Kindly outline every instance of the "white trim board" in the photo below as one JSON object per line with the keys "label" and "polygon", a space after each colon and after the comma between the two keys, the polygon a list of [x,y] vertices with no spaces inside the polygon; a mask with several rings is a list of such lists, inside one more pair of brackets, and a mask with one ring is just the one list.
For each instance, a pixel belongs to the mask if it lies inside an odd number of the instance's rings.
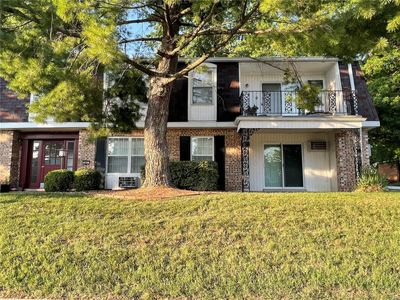
{"label": "white trim board", "polygon": [[238,125],[237,130],[254,128],[267,129],[338,129],[361,128],[365,118],[351,116],[333,117],[327,117],[323,118],[319,117],[314,117],[310,118],[304,117],[259,117],[238,117],[234,123]]}
{"label": "white trim board", "polygon": [[[293,57],[289,58],[283,57],[271,57],[261,57],[256,59],[248,57],[215,57],[209,58],[205,61],[208,62],[256,62],[260,61],[273,62],[285,62],[289,60],[297,62],[336,62],[340,59],[333,57],[323,57],[319,56],[311,57]],[[179,61],[182,62],[188,62],[196,60],[198,58],[180,58]]]}
{"label": "white trim board", "polygon": [[363,127],[366,128],[373,128],[380,127],[380,121],[364,121],[363,123]]}
{"label": "white trim board", "polygon": [[[40,130],[63,129],[85,129],[90,126],[90,122],[73,122],[57,123],[51,122],[40,124],[42,123],[28,122],[9,122],[5,123],[0,123],[0,130]],[[189,122],[168,122],[168,128],[236,128],[235,122],[228,122],[206,121],[191,121]],[[136,127],[140,129],[144,128],[144,121],[140,121],[136,123]]]}
{"label": "white trim board", "polygon": [[90,123],[88,122],[66,122],[62,123],[50,122],[46,123],[26,122],[8,122],[6,123],[0,123],[0,130],[18,129],[22,130],[23,129],[30,130],[53,129],[84,129],[89,127]]}

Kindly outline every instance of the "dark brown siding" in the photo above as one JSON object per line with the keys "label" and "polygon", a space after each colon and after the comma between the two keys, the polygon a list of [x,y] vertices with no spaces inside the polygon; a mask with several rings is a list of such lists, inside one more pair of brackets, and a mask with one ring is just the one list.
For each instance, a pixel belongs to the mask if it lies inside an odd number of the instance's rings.
{"label": "dark brown siding", "polygon": [[[238,62],[222,62],[220,63],[216,63],[217,67],[217,121],[234,121],[236,117],[240,114],[239,85],[239,77]],[[185,77],[176,81],[172,90],[169,109],[169,122],[184,122],[188,121],[188,79]],[[185,65],[179,62],[178,69],[180,69]]]}
{"label": "dark brown siding", "polygon": [[[177,79],[174,83],[174,85],[171,93],[169,109],[169,117],[168,122],[188,122],[188,81],[187,77]],[[178,70],[182,69],[186,65],[180,62],[178,65]]]}
{"label": "dark brown siding", "polygon": [[28,122],[28,115],[27,111],[26,104],[29,104],[29,98],[22,99],[18,99],[16,93],[11,90],[7,88],[7,82],[0,77],[0,122]]}
{"label": "dark brown siding", "polygon": [[[366,81],[361,70],[361,68],[358,62],[354,62],[352,65],[355,87],[357,94],[359,114],[367,118],[367,121],[379,121],[378,115],[373,102],[372,98],[368,92]],[[347,63],[339,63],[340,74],[341,78],[342,89],[345,91],[351,91],[350,80],[348,72],[348,67]]]}
{"label": "dark brown siding", "polygon": [[237,62],[226,62],[222,63],[217,63],[217,117],[217,121],[234,121],[236,117],[240,114],[239,84],[239,71]]}

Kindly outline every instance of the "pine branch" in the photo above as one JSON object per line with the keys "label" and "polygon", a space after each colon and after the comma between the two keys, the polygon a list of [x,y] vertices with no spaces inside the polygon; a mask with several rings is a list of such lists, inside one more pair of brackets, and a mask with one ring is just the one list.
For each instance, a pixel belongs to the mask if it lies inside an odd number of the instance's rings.
{"label": "pine branch", "polygon": [[200,65],[204,62],[212,55],[228,43],[237,33],[244,25],[253,15],[258,9],[259,4],[256,4],[251,11],[247,14],[242,15],[241,19],[235,27],[231,30],[229,34],[225,37],[207,53],[178,72],[177,72],[171,76],[171,81],[172,81],[183,76]]}
{"label": "pine branch", "polygon": [[148,42],[146,41],[161,42],[162,40],[162,38],[160,37],[140,37],[142,38],[125,39],[120,41],[119,44],[124,44],[136,42]]}
{"label": "pine branch", "polygon": [[169,77],[162,73],[158,72],[151,69],[139,63],[132,59],[130,59],[127,55],[124,60],[126,63],[137,69],[147,75],[157,77]]}
{"label": "pine branch", "polygon": [[161,20],[155,16],[147,18],[139,19],[126,20],[118,22],[117,25],[121,26],[122,25],[137,24],[142,23],[157,22],[161,22]]}
{"label": "pine branch", "polygon": [[197,36],[197,35],[205,25],[209,22],[213,15],[215,10],[216,4],[217,3],[214,3],[211,8],[209,13],[208,14],[200,23],[192,33],[189,37],[187,37],[185,41],[179,46],[177,47],[173,50],[167,53],[168,55],[172,56],[176,54],[188,46]]}

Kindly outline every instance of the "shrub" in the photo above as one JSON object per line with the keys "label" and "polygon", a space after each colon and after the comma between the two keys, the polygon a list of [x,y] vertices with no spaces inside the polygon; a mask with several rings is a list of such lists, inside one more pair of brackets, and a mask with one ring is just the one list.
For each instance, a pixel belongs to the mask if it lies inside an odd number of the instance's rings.
{"label": "shrub", "polygon": [[45,177],[44,180],[44,187],[46,192],[61,192],[68,191],[71,187],[74,181],[74,174],[72,171],[66,170],[57,170],[49,172]]}
{"label": "shrub", "polygon": [[382,191],[388,184],[388,182],[386,178],[380,174],[379,173],[377,169],[369,166],[363,169],[360,177],[357,184],[357,191],[366,192],[371,192]]}
{"label": "shrub", "polygon": [[100,172],[96,170],[87,168],[82,168],[75,171],[74,176],[74,186],[77,192],[78,191],[95,190],[99,189],[101,182],[102,177]]}
{"label": "shrub", "polygon": [[314,86],[310,84],[304,84],[302,88],[298,90],[298,92],[295,98],[296,106],[298,108],[302,110],[307,110],[311,113],[315,113],[315,107],[319,105],[321,105],[321,101],[319,98],[319,94],[321,90],[319,87]]}
{"label": "shrub", "polygon": [[[169,163],[169,168],[171,184],[178,188],[183,189],[203,191],[210,191],[218,189],[218,167],[216,162],[212,161],[174,161]],[[142,180],[144,180],[145,176],[144,167],[143,167],[141,172]]]}

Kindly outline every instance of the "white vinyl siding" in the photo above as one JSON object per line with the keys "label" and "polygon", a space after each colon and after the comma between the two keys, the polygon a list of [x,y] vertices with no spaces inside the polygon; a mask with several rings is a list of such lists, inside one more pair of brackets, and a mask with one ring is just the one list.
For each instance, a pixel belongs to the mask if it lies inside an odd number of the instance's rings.
{"label": "white vinyl siding", "polygon": [[[261,191],[265,190],[264,149],[265,144],[279,145],[280,144],[295,144],[302,145],[303,153],[303,182],[304,188],[308,191],[337,191],[336,165],[336,161],[334,132],[317,133],[307,132],[284,133],[284,132],[279,133],[265,132],[260,131],[253,134],[250,139],[250,187],[251,191]],[[328,148],[326,151],[309,151],[307,146],[310,140],[323,140],[327,142]]]}
{"label": "white vinyl siding", "polygon": [[[253,62],[239,62],[240,70],[240,91],[262,91],[262,84],[268,83],[271,84],[282,84],[282,91],[292,91],[296,85],[285,85],[284,72],[266,64]],[[296,67],[302,81],[306,83],[310,80],[322,80],[324,89],[337,90],[341,90],[341,84],[338,65],[337,62],[318,62],[297,62]],[[250,106],[262,107],[262,97],[252,97],[250,100]],[[342,93],[337,93],[337,107],[343,107],[343,100]],[[272,64],[284,69],[288,66],[283,63],[281,64]],[[293,104],[291,113],[297,112]],[[283,96],[282,98],[282,105],[285,104]]]}
{"label": "white vinyl siding", "polygon": [[191,160],[196,161],[213,161],[214,159],[214,138],[212,137],[192,137],[191,140]]}
{"label": "white vinyl siding", "polygon": [[217,67],[215,64],[205,63],[196,71],[196,70],[189,72],[188,91],[188,121],[215,121],[217,113]]}

